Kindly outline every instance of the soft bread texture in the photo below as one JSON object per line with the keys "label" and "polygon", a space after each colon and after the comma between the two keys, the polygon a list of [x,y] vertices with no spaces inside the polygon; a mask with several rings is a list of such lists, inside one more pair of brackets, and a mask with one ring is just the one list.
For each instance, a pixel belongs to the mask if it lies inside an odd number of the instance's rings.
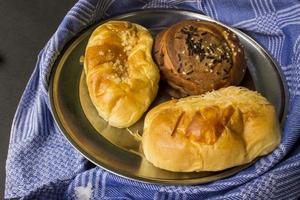
{"label": "soft bread texture", "polygon": [[156,96],[158,90],[159,74],[158,68],[152,59],[151,53],[152,49],[153,41],[151,34],[142,26],[132,23],[124,21],[109,21],[95,29],[88,42],[85,53],[84,64],[84,68],[86,76],[86,82],[90,97],[100,116],[107,121],[112,126],[120,128],[128,127],[135,123],[142,116]]}
{"label": "soft bread texture", "polygon": [[184,20],[162,31],[156,36],[154,48],[154,58],[160,69],[164,79],[168,82],[170,86],[178,91],[180,97],[190,95],[197,95],[231,85],[238,85],[243,78],[246,68],[246,62],[243,48],[237,36],[227,28],[216,23],[203,20]]}
{"label": "soft bread texture", "polygon": [[155,166],[164,169],[177,172],[208,171],[216,171],[251,162],[257,157],[268,154],[279,144],[281,136],[279,125],[274,108],[265,98],[256,92],[244,88],[231,86],[199,96],[192,96],[176,100],[172,100],[161,104],[153,108],[146,116],[142,141],[142,146],[146,159],[151,162]]}

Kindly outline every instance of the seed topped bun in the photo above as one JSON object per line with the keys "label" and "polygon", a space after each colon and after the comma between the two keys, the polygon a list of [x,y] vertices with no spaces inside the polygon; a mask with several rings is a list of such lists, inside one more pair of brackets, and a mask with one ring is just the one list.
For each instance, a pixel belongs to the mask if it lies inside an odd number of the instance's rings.
{"label": "seed topped bun", "polygon": [[243,78],[246,67],[244,52],[239,40],[235,34],[227,28],[213,22],[205,21],[186,20],[178,23],[168,28],[157,35],[154,48],[154,57],[160,69],[164,79],[169,83],[169,85],[180,92],[181,96],[202,94],[209,91],[232,85],[238,85]]}

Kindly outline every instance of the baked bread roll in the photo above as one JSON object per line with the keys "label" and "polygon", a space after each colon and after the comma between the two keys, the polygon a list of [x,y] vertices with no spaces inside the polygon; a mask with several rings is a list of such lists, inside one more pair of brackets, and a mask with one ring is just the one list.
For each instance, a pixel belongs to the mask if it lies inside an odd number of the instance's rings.
{"label": "baked bread roll", "polygon": [[250,162],[259,156],[265,155],[269,153],[279,144],[281,136],[279,125],[274,108],[265,98],[256,92],[244,88],[231,86],[199,96],[192,96],[176,100],[172,100],[161,104],[152,109],[146,116],[142,141],[142,146],[146,159],[152,163],[157,167],[176,172],[209,171],[216,171],[225,169]]}
{"label": "baked bread roll", "polygon": [[91,99],[100,116],[112,126],[120,128],[128,127],[135,123],[143,114],[147,109],[156,96],[158,90],[159,76],[159,71],[151,56],[153,41],[151,35],[145,28],[137,24],[124,21],[110,21],[96,28],[89,39],[85,52],[84,63],[84,68],[87,86]]}
{"label": "baked bread roll", "polygon": [[166,79],[170,86],[179,91],[180,97],[190,95],[197,95],[231,85],[238,85],[241,81],[245,73],[246,63],[243,49],[236,35],[228,29],[216,23],[201,20],[197,21],[193,20],[187,20],[178,23],[159,33],[156,38],[154,48],[154,57],[162,73],[164,79]]}

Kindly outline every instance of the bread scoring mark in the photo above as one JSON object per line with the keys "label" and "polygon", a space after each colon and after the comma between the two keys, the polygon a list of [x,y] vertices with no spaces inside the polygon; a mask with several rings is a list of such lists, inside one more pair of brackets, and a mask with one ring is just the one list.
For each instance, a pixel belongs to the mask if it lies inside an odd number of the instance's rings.
{"label": "bread scoring mark", "polygon": [[176,130],[178,127],[183,116],[184,116],[184,112],[182,110],[171,108],[167,108],[158,113],[152,120],[150,130],[151,128],[151,132],[156,133],[161,133],[166,134],[170,136],[174,136],[176,134]]}
{"label": "bread scoring mark", "polygon": [[218,138],[220,137],[229,121],[234,112],[234,108],[231,106],[224,108],[223,109],[217,106],[211,106],[203,109],[197,112],[196,112],[191,121],[187,127],[185,136],[189,138],[191,138],[201,143],[203,143],[211,145],[217,142]]}
{"label": "bread scoring mark", "polygon": [[171,133],[171,135],[172,137],[175,133],[178,127],[178,126],[180,123],[185,113],[186,112],[182,112],[179,117],[178,117],[174,127]]}

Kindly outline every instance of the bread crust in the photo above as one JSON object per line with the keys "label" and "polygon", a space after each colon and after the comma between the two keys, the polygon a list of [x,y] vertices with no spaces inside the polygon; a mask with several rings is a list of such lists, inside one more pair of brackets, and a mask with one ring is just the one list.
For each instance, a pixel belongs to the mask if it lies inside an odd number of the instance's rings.
{"label": "bread crust", "polygon": [[265,155],[271,152],[279,143],[281,138],[279,125],[274,108],[266,99],[256,92],[244,88],[231,86],[199,96],[192,96],[176,100],[172,100],[161,104],[153,108],[146,116],[142,141],[143,151],[147,160],[157,167],[168,170],[178,172],[209,171],[217,171],[225,169],[250,162],[259,156]]}
{"label": "bread crust", "polygon": [[100,116],[112,126],[120,128],[128,127],[135,123],[142,116],[156,96],[158,89],[159,78],[160,78],[158,69],[151,56],[153,41],[151,34],[143,27],[137,24],[124,21],[110,21],[101,25],[95,29],[90,38],[86,47],[84,63],[84,69],[86,76],[87,87],[92,101]]}

